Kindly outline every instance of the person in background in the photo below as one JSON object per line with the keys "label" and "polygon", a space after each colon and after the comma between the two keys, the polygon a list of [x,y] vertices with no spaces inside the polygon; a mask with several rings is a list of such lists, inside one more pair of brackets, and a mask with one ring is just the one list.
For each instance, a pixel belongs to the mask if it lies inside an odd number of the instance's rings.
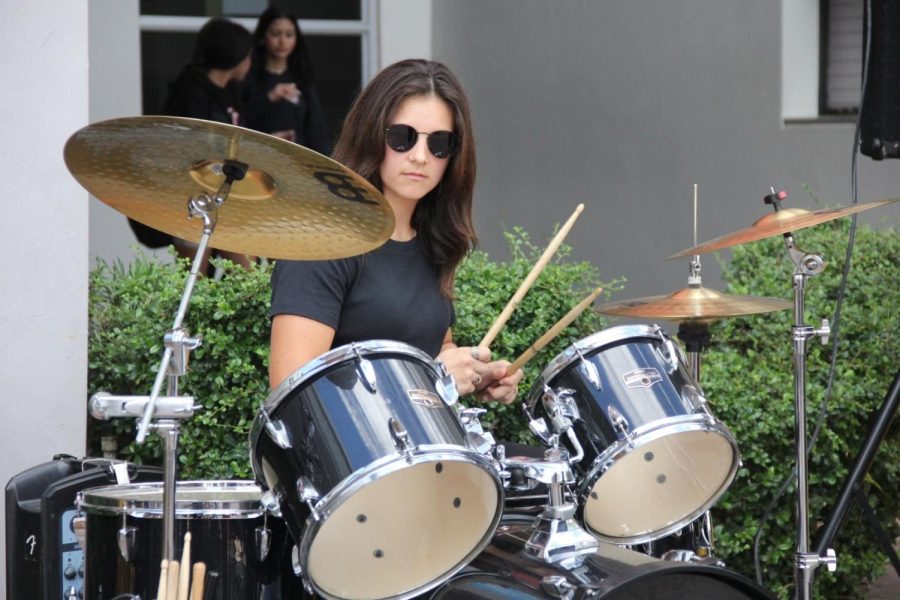
{"label": "person in background", "polygon": [[[242,125],[241,104],[242,99],[240,85],[250,69],[251,59],[252,36],[246,28],[234,22],[220,18],[213,18],[206,22],[198,33],[193,58],[182,70],[169,87],[162,111],[163,115],[201,119],[233,125]],[[173,244],[179,256],[194,259],[197,244],[168,235],[129,219],[130,224],[140,242],[152,248],[158,248]],[[245,255],[216,250],[217,255],[247,267],[251,260]],[[210,273],[208,251],[200,268],[201,273]]]}
{"label": "person in background", "polygon": [[325,155],[329,155],[332,147],[330,135],[314,82],[314,73],[304,38],[294,15],[278,8],[270,7],[260,15],[253,37],[252,66],[245,86],[246,126],[296,143]]}
{"label": "person in background", "polygon": [[407,343],[442,361],[453,377],[460,394],[478,394],[482,399],[513,402],[523,371],[506,376],[508,361],[491,361],[488,347],[457,347],[451,334],[454,322],[453,291],[456,268],[477,241],[471,215],[476,168],[475,142],[467,98],[457,78],[440,62],[407,59],[387,67],[368,84],[350,108],[332,157],[368,180],[383,194],[395,215],[395,228],[389,240],[382,246],[359,257],[317,261],[277,261],[272,277],[270,385],[274,388],[298,368],[332,348],[357,341],[388,339]]}

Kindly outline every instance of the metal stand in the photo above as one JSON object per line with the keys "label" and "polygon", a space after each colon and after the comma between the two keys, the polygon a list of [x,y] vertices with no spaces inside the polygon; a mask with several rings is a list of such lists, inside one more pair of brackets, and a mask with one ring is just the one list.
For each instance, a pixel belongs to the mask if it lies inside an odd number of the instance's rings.
{"label": "metal stand", "polygon": [[[807,278],[820,274],[825,269],[825,263],[821,256],[805,252],[796,246],[791,232],[786,232],[784,236],[789,255],[796,268],[793,277],[794,303],[794,324],[792,328],[795,412],[797,515],[798,528],[797,535],[797,551],[795,555],[795,573],[796,599],[801,600],[811,599],[814,570],[823,564],[832,572],[836,567],[836,558],[833,550],[828,549],[824,555],[810,552],[810,539],[808,525],[808,492],[806,406],[805,388],[806,382],[806,344],[808,339],[817,336],[821,338],[823,344],[827,344],[830,330],[827,319],[822,319],[820,328],[804,325],[804,292]],[[780,201],[787,197],[784,191],[776,193],[772,188],[771,193],[764,198],[765,203],[772,205],[776,213],[781,210]]]}
{"label": "metal stand", "polygon": [[891,542],[862,491],[861,484],[871,465],[880,444],[886,434],[895,415],[900,397],[900,371],[899,369],[863,443],[856,460],[846,479],[838,500],[822,531],[817,549],[819,556],[826,556],[828,549],[842,524],[854,496],[863,510],[882,549],[888,557],[896,573],[900,576],[900,562]]}
{"label": "metal stand", "polygon": [[[243,179],[249,166],[237,161],[225,160],[221,168],[226,180],[214,195],[201,194],[188,200],[189,218],[200,217],[203,221],[203,231],[172,327],[164,336],[165,350],[149,397],[119,397],[102,394],[95,395],[91,402],[97,418],[132,416],[136,407],[142,409],[136,440],[139,445],[143,443],[150,428],[156,430],[164,442],[163,526],[164,530],[163,559],[172,560],[176,558],[174,537],[178,438],[179,434],[179,420],[191,416],[196,408],[191,397],[178,397],[178,379],[186,373],[190,352],[201,344],[202,336],[192,337],[182,325],[198,275],[199,268],[216,224],[218,207],[224,203],[234,182]],[[168,376],[167,397],[160,398],[162,382]],[[158,419],[156,423],[149,423],[154,416]]]}

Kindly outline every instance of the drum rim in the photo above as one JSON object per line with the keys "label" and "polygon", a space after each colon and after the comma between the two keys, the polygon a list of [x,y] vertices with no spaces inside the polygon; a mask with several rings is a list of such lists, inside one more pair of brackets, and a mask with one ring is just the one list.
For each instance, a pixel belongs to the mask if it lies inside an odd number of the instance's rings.
{"label": "drum rim", "polygon": [[[178,494],[189,491],[202,490],[220,491],[224,493],[255,491],[261,496],[263,491],[256,482],[245,480],[191,480],[176,482],[176,518],[195,518],[224,519],[235,518],[246,519],[258,517],[268,513],[260,500],[187,500],[178,498]],[[164,513],[162,495],[159,500],[136,499],[122,498],[122,493],[129,492],[163,491],[163,482],[145,482],[133,484],[100,486],[83,490],[76,500],[77,510],[100,516],[124,515],[136,518],[162,519]],[[101,495],[100,491],[109,491],[111,495]],[[111,494],[118,490],[118,495]]]}
{"label": "drum rim", "polygon": [[[729,488],[736,476],[741,463],[740,450],[735,437],[724,423],[712,415],[695,415],[665,418],[634,430],[635,435],[623,440],[618,440],[612,444],[594,460],[590,468],[577,486],[575,492],[582,515],[581,519],[586,529],[601,540],[615,544],[640,544],[650,542],[670,534],[684,527],[712,507]],[[621,458],[638,451],[645,445],[674,433],[682,433],[692,431],[704,431],[720,433],[734,450],[732,463],[727,476],[706,502],[683,518],[666,527],[639,535],[623,537],[617,537],[599,532],[590,527],[582,514],[588,492],[602,475],[599,470],[610,461],[614,463]]]}
{"label": "drum rim", "polygon": [[383,339],[378,339],[350,343],[334,348],[310,361],[295,371],[270,392],[261,405],[260,409],[270,415],[294,389],[322,371],[343,361],[347,358],[355,356],[357,352],[361,355],[373,354],[384,351],[394,354],[401,354],[418,359],[430,369],[437,379],[439,374],[433,358],[421,350],[403,342]]}
{"label": "drum rim", "polygon": [[551,360],[535,381],[525,400],[524,404],[531,412],[543,393],[544,386],[559,374],[577,357],[579,352],[586,353],[596,349],[625,339],[638,338],[650,338],[659,340],[661,334],[671,339],[670,335],[660,327],[642,324],[625,324],[604,329],[579,340],[570,345]]}
{"label": "drum rim", "polygon": [[349,475],[316,503],[315,507],[321,518],[317,520],[311,516],[307,518],[300,544],[301,570],[317,593],[330,600],[343,600],[326,592],[309,576],[308,563],[310,549],[315,536],[327,519],[349,498],[366,484],[407,467],[437,461],[432,459],[440,456],[440,460],[472,463],[480,467],[490,475],[497,490],[497,504],[495,513],[484,536],[459,562],[434,580],[408,591],[385,597],[379,600],[405,600],[430,590],[446,581],[461,570],[491,542],[502,517],[505,498],[503,485],[494,463],[486,457],[472,450],[460,446],[440,445],[421,445],[409,455],[399,452],[384,457]]}

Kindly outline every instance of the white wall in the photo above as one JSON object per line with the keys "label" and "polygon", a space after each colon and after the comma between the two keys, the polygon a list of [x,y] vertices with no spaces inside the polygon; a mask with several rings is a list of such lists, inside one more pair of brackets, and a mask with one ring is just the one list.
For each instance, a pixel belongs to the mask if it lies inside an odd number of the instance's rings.
{"label": "white wall", "polygon": [[379,17],[378,26],[380,61],[379,68],[383,68],[399,60],[410,58],[432,58],[432,0],[384,0],[379,3]]}
{"label": "white wall", "polygon": [[[0,475],[4,487],[12,476],[32,466],[50,460],[54,453],[84,454],[85,443],[87,296],[88,252],[88,195],[67,171],[63,161],[63,148],[68,136],[88,123],[88,0],[5,2],[0,27],[0,81],[4,82],[0,102],[0,121],[3,133],[0,149],[0,177],[4,191],[0,206],[0,252],[4,264],[0,272],[0,321],[4,342],[0,347],[0,378],[4,396],[0,413],[0,440],[3,448]],[[0,548],[0,595],[5,592],[5,543]],[[5,499],[0,499],[0,513],[5,514]]]}

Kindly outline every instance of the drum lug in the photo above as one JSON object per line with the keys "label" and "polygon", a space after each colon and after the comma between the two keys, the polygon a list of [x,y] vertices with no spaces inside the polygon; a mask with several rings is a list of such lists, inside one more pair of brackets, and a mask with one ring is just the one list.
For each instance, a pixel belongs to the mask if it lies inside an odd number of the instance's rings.
{"label": "drum lug", "polygon": [[388,418],[388,428],[393,441],[396,448],[405,455],[406,460],[411,463],[412,459],[413,447],[409,440],[409,436],[407,431],[399,421],[393,417]]}
{"label": "drum lug", "polygon": [[130,562],[134,559],[136,546],[137,529],[134,527],[124,526],[117,531],[117,540],[120,553],[126,562]]}
{"label": "drum lug", "polygon": [[439,373],[439,377],[436,385],[438,394],[442,399],[446,405],[451,407],[455,405],[459,398],[459,393],[454,379],[447,369],[445,364],[440,360],[435,361]]}
{"label": "drum lug", "polygon": [[291,437],[288,429],[281,420],[270,420],[266,415],[265,424],[266,431],[272,440],[282,449],[292,449]]}
{"label": "drum lug", "polygon": [[551,437],[547,423],[543,418],[533,418],[528,421],[528,429],[545,445],[550,445]]}
{"label": "drum lug", "polygon": [[371,362],[365,358],[363,356],[355,345],[352,345],[352,349],[353,353],[356,357],[358,371],[367,389],[373,394],[377,392],[377,388],[376,384],[377,380],[374,368]]}
{"label": "drum lug", "polygon": [[592,386],[598,391],[602,391],[602,387],[599,373],[595,365],[584,357],[579,348],[575,348],[580,360],[579,369]]}
{"label": "drum lug", "polygon": [[616,407],[611,405],[608,409],[608,416],[613,427],[617,432],[620,438],[624,440],[629,436],[629,424],[627,420]]}
{"label": "drum lug", "polygon": [[257,561],[261,563],[265,561],[269,554],[271,546],[271,531],[266,525],[255,528],[255,548]]}
{"label": "drum lug", "polygon": [[282,518],[282,512],[280,507],[281,497],[277,495],[270,490],[264,489],[261,495],[260,501],[264,508],[276,518]]}
{"label": "drum lug", "polygon": [[318,522],[321,518],[315,507],[315,503],[320,499],[320,495],[313,485],[305,476],[300,476],[296,482],[296,488],[300,501],[306,503],[311,513],[312,518]]}
{"label": "drum lug", "polygon": [[679,362],[679,358],[674,343],[661,327],[654,325],[654,333],[656,333],[663,344],[665,349],[665,354],[660,352],[661,357],[667,362],[670,367],[668,371],[671,374],[678,370]]}
{"label": "drum lug", "polygon": [[310,581],[305,575],[303,571],[300,559],[300,551],[297,545],[293,545],[291,552],[291,564],[294,575],[301,579],[304,589],[308,595],[313,596],[314,591]]}

